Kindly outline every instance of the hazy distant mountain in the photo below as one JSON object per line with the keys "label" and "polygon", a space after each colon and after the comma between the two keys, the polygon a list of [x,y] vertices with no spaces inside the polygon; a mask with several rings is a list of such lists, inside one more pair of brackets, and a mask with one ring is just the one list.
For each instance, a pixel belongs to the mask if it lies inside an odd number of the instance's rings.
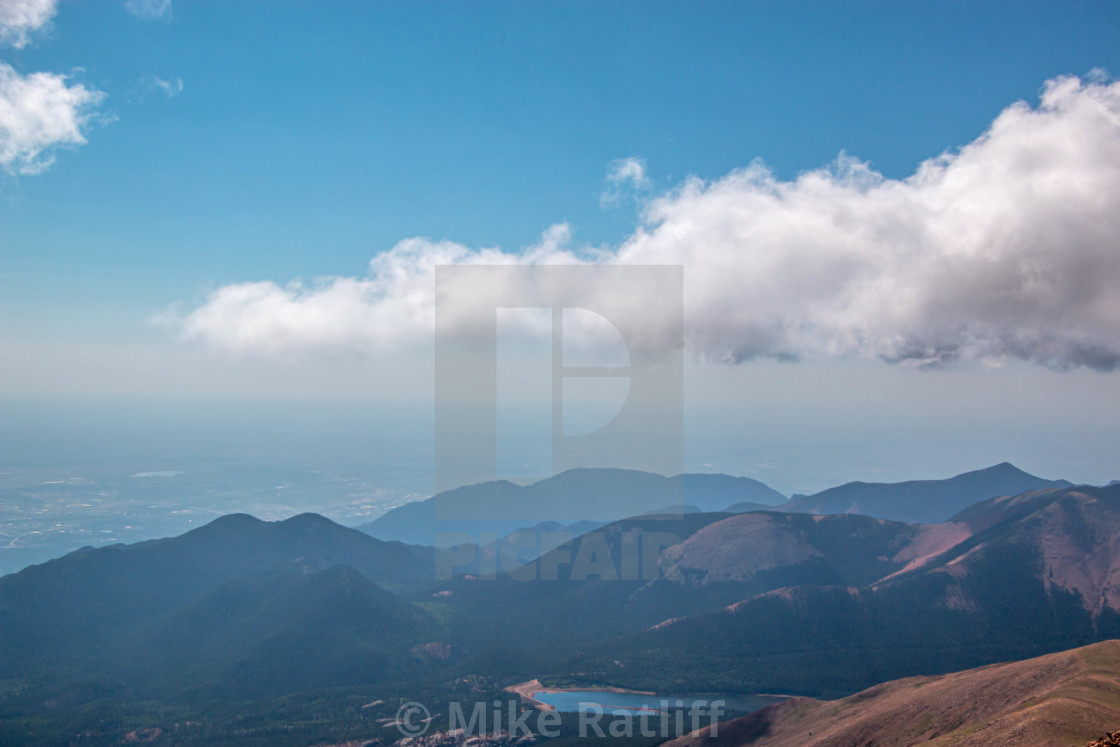
{"label": "hazy distant mountain", "polygon": [[944,480],[925,480],[896,483],[874,483],[852,482],[807,496],[796,495],[780,509],[784,511],[815,514],[859,514],[897,521],[924,523],[935,523],[948,520],[951,516],[976,502],[999,496],[1014,495],[1032,490],[1071,486],[1068,481],[1037,478],[1005,462],[988,468],[966,473]]}
{"label": "hazy distant mountain", "polygon": [[767,506],[784,504],[785,496],[754,479],[715,474],[687,474],[669,478],[646,472],[617,469],[574,469],[524,487],[505,481],[488,482],[447,491],[428,499],[399,507],[357,528],[383,540],[397,540],[414,544],[448,546],[465,540],[436,537],[438,532],[460,532],[473,538],[482,533],[502,536],[539,522],[611,521],[673,506],[693,506],[702,511],[719,511],[730,505],[746,501]]}
{"label": "hazy distant mountain", "polygon": [[729,513],[743,513],[757,511],[774,510],[777,506],[756,503],[747,501],[734,504],[723,509],[722,512]]}
{"label": "hazy distant mountain", "polygon": [[988,747],[992,745],[1028,744],[1034,747],[1071,747],[1116,730],[1120,720],[1120,641],[1113,640],[1031,659],[958,672],[937,677],[917,677],[888,682],[837,701],[823,702],[800,697],[720,725],[717,738],[700,731],[671,741],[665,747],[801,747],[808,744],[827,746],[888,744],[903,747],[950,744],[962,747]]}
{"label": "hazy distant mountain", "polygon": [[695,506],[701,510],[709,512],[722,510],[731,504],[747,502],[767,506],[777,506],[787,503],[787,497],[756,479],[719,474],[685,474],[670,479],[671,483],[680,481],[683,503]]}
{"label": "hazy distant mountain", "polygon": [[[60,671],[100,678],[111,675],[127,685],[179,681],[185,687],[225,681],[224,668],[233,666],[263,692],[288,677],[313,678],[315,659],[375,663],[368,654],[374,640],[393,642],[427,634],[418,610],[378,587],[374,582],[393,588],[431,582],[433,568],[402,544],[382,542],[317,515],[306,514],[270,524],[246,515],[229,515],[176,538],[85,550],[0,578],[0,655],[6,676],[56,677]],[[283,655],[281,671],[272,672],[278,659],[267,652],[298,643],[297,649]],[[392,672],[393,667],[382,661],[370,671]]]}

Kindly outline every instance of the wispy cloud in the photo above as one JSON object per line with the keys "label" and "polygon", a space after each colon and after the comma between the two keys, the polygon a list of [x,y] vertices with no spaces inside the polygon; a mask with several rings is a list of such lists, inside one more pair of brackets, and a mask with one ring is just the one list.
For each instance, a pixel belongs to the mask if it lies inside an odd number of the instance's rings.
{"label": "wispy cloud", "polygon": [[141,79],[141,84],[150,90],[160,92],[170,99],[175,97],[182,93],[184,86],[182,79],[177,78],[171,79],[165,79],[156,75],[148,75]]}
{"label": "wispy cloud", "polygon": [[56,149],[65,146],[79,146],[87,143],[84,132],[105,97],[104,93],[77,83],[69,84],[66,76],[44,72],[22,75],[6,63],[0,61],[0,164],[9,174],[36,174],[46,170],[54,163]]}
{"label": "wispy cloud", "polygon": [[126,0],[124,7],[131,14],[143,20],[156,20],[169,21],[172,16],[172,0]]}
{"label": "wispy cloud", "polygon": [[17,48],[24,48],[30,41],[34,32],[48,24],[56,12],[56,0],[0,0],[0,45],[6,44]]}
{"label": "wispy cloud", "polygon": [[626,194],[635,191],[650,189],[651,183],[646,174],[646,166],[642,159],[635,157],[629,157],[613,161],[609,164],[604,189],[600,195],[599,200],[600,206],[605,208],[618,205]]}
{"label": "wispy cloud", "polygon": [[[759,161],[714,181],[691,178],[647,203],[639,228],[615,250],[597,253],[571,249],[567,227],[554,228],[539,245],[519,254],[411,238],[373,259],[364,278],[333,277],[306,284],[244,283],[221,287],[194,309],[161,317],[183,339],[238,353],[319,350],[387,351],[432,336],[433,268],[438,264],[594,262],[616,264],[677,264],[685,266],[686,341],[693,355],[706,361],[736,363],[759,357],[782,359],[852,356],[934,367],[968,359],[994,365],[1016,358],[1060,370],[1076,367],[1115,370],[1120,364],[1120,85],[1095,74],[1087,79],[1060,77],[1046,82],[1038,107],[1019,101],[1004,110],[981,137],[959,149],[929,159],[908,179],[887,179],[860,161],[842,154],[835,163],[784,182]],[[645,170],[627,159],[611,167],[620,182],[641,182]]]}

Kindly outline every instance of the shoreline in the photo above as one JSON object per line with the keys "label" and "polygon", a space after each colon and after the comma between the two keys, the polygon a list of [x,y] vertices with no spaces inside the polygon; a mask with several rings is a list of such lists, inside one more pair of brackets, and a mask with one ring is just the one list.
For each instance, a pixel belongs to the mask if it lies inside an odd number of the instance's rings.
{"label": "shoreline", "polygon": [[[611,686],[575,687],[545,687],[538,678],[528,681],[506,687],[502,691],[517,694],[521,699],[522,703],[542,711],[556,711],[555,707],[534,697],[534,695],[542,693],[588,692],[621,693],[655,696],[658,692],[647,690],[637,690]],[[744,694],[745,697],[755,697],[773,699],[778,703],[805,696],[773,693]],[[613,708],[620,708],[640,711],[645,709],[635,706],[609,706]],[[704,695],[704,693],[695,693],[692,695]]]}
{"label": "shoreline", "polygon": [[543,711],[555,711],[554,706],[536,699],[534,695],[538,693],[589,692],[622,693],[648,695],[656,695],[656,692],[629,689],[610,686],[584,687],[569,687],[563,688],[543,686],[539,679],[534,679],[529,681],[506,687],[503,691],[518,694],[524,703]]}

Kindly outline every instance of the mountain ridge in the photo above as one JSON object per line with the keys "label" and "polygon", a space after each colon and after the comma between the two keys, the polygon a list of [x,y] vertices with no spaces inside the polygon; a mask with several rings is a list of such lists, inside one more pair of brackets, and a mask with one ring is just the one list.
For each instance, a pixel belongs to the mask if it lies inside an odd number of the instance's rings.
{"label": "mountain ridge", "polygon": [[955,514],[975,503],[994,497],[1019,494],[1031,490],[1073,486],[1066,480],[1049,480],[1026,473],[1007,461],[992,466],[963,473],[942,480],[914,480],[892,483],[850,482],[809,495],[795,495],[779,510],[798,513],[823,514],[857,513],[884,519],[914,523],[940,523],[948,520]]}
{"label": "mountain ridge", "polygon": [[[720,511],[734,504],[747,502],[770,506],[785,504],[786,497],[755,479],[717,474],[684,474],[670,477],[634,470],[591,468],[569,470],[524,486],[501,480],[460,487],[398,507],[356,529],[385,540],[397,540],[413,544],[447,546],[477,541],[480,534],[504,536],[538,523],[551,521],[566,524],[583,521],[603,522],[617,520],[672,506],[694,506],[703,511]],[[441,539],[440,532],[455,536]]]}

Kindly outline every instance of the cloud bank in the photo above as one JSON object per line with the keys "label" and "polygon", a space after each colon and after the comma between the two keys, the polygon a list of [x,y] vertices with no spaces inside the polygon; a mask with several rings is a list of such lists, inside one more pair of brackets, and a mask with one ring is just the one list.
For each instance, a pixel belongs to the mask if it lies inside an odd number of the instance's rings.
{"label": "cloud bank", "polygon": [[9,45],[18,49],[30,44],[32,33],[46,25],[56,13],[56,0],[0,0],[0,45]]}
{"label": "cloud bank", "polygon": [[[1006,108],[976,141],[923,162],[913,175],[901,180],[885,178],[865,163],[843,154],[831,165],[784,182],[759,161],[711,182],[693,178],[647,202],[639,226],[627,240],[610,252],[572,249],[568,226],[552,227],[538,245],[517,254],[412,238],[373,258],[365,277],[337,277],[282,286],[268,281],[224,286],[186,313],[168,312],[159,319],[180,338],[238,354],[273,354],[311,350],[385,352],[431,339],[433,327],[433,275],[436,264],[542,264],[577,262],[615,264],[680,264],[685,268],[686,343],[693,357],[712,362],[737,363],[756,358],[862,357],[932,367],[970,360],[994,365],[1018,359],[1060,370],[1082,367],[1114,371],[1120,363],[1120,84],[1093,77],[1059,77],[1045,83],[1037,107],[1020,101]],[[614,169],[620,182],[646,177],[643,170]]]}
{"label": "cloud bank", "polygon": [[184,316],[174,308],[152,320],[171,329],[183,340],[200,342],[227,353],[276,354],[292,351],[392,353],[432,338],[434,327],[434,299],[435,269],[437,265],[496,265],[572,263],[582,261],[564,248],[572,236],[566,224],[548,228],[538,244],[517,255],[491,248],[475,250],[453,242],[434,242],[419,238],[407,239],[371,260],[366,278],[330,277],[308,283],[294,281],[284,286],[268,281],[226,285],[211,293],[203,304]]}
{"label": "cloud bank", "polygon": [[10,174],[38,174],[49,168],[55,160],[55,150],[62,146],[78,146],[87,143],[83,131],[94,115],[96,108],[104,99],[105,93],[77,84],[68,84],[66,76],[44,72],[22,75],[5,62],[0,61],[0,166]]}

